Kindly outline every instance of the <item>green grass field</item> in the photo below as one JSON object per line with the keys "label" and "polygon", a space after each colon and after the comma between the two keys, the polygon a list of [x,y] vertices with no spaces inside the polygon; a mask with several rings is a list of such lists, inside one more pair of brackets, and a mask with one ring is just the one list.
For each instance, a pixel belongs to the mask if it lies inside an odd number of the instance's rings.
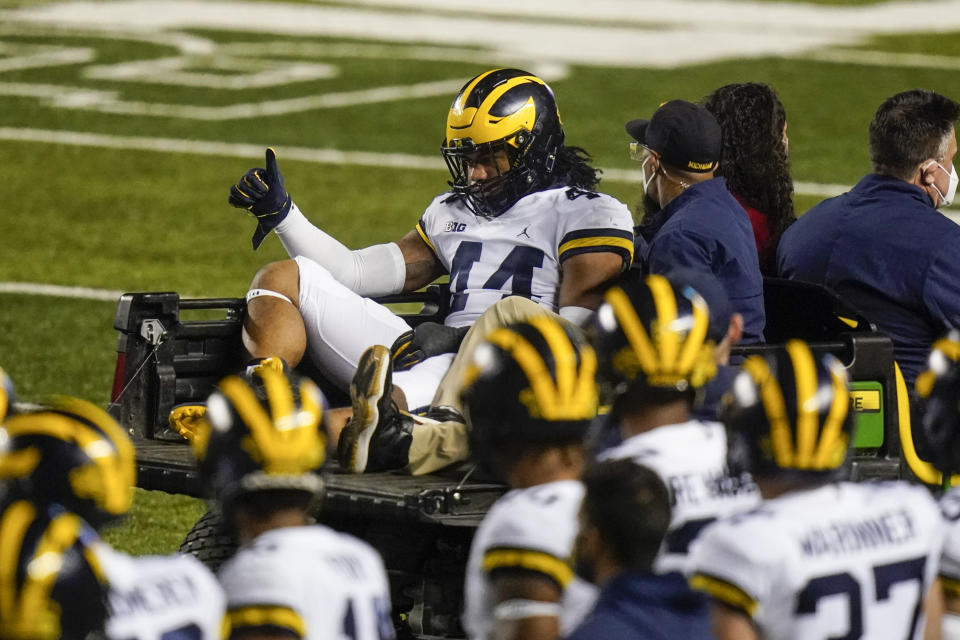
{"label": "green grass field", "polygon": [[[475,60],[414,59],[411,44],[390,45],[377,57],[367,49],[361,58],[342,55],[343,48],[376,42],[182,27],[176,32],[219,47],[246,42],[229,50],[234,60],[257,61],[258,55],[242,56],[243,48],[278,42],[289,52],[270,55],[281,63],[328,63],[338,67],[337,77],[299,81],[266,88],[229,89],[91,78],[86,68],[183,55],[170,41],[143,42],[124,34],[98,35],[83,29],[4,26],[0,19],[0,148],[4,160],[0,282],[69,285],[120,291],[173,290],[192,295],[241,296],[258,266],[286,255],[272,236],[256,254],[249,249],[253,222],[226,204],[228,188],[246,169],[263,161],[215,151],[187,154],[174,146],[161,150],[107,148],[102,144],[74,144],[73,134],[238,144],[276,147],[290,193],[313,221],[352,247],[396,239],[414,225],[427,201],[446,188],[445,170],[316,163],[285,158],[285,148],[306,148],[432,157],[438,162],[445,115],[454,92],[260,117],[204,120],[176,115],[148,115],[75,107],[91,99],[90,91],[107,92],[124,103],[217,107],[453,79],[466,79],[496,63],[489,53],[474,46],[469,53]],[[953,32],[885,35],[849,45],[847,49],[920,54],[909,66],[823,62],[796,56],[763,56],[695,64],[671,69],[569,65],[554,83],[570,143],[588,148],[601,168],[635,170],[627,156],[624,121],[650,114],[661,101],[676,97],[697,100],[724,83],[749,80],[767,82],[777,89],[787,109],[794,179],[806,183],[851,184],[869,170],[865,131],[875,107],[889,94],[920,86],[949,92],[960,78],[960,57],[953,66],[924,65],[923,56],[960,56],[960,38]],[[22,400],[35,401],[50,393],[68,393],[106,404],[116,355],[112,302],[4,292],[0,287],[0,364],[11,374]],[[171,551],[203,509],[202,502],[186,498],[140,491],[128,522],[106,533],[111,544],[135,553]],[[33,67],[3,62],[57,50],[90,50],[91,60]],[[639,184],[605,180],[602,189],[632,204],[640,198]],[[215,76],[242,75],[201,56],[188,68]],[[330,46],[335,55],[292,53],[294,47]],[[805,211],[822,196],[799,193],[796,210]],[[1,0],[0,10],[42,4]],[[874,5],[878,3],[820,0],[822,5]],[[60,132],[61,137],[44,143],[37,131]]]}

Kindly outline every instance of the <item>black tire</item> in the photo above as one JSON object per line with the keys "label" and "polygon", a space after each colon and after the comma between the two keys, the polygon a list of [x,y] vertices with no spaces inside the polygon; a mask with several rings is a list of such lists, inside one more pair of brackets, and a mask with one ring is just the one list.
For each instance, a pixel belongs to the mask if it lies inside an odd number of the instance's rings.
{"label": "black tire", "polygon": [[194,525],[182,542],[179,551],[194,556],[215,573],[226,560],[233,556],[237,549],[238,545],[234,532],[227,527],[219,510],[209,509]]}

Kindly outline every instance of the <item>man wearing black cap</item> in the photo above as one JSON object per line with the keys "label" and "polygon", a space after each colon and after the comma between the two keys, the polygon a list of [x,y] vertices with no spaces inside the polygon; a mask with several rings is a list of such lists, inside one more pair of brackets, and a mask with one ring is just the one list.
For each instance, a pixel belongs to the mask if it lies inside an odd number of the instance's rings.
{"label": "man wearing black cap", "polygon": [[711,272],[721,281],[735,310],[744,317],[743,343],[762,342],[765,321],[762,278],[750,221],[745,211],[728,191],[722,179],[714,177],[721,151],[721,130],[714,117],[704,107],[682,100],[673,100],[663,104],[650,119],[636,119],[627,123],[626,129],[636,142],[631,144],[631,155],[640,162],[646,199],[661,209],[646,217],[638,231],[649,243],[643,261],[645,271],[652,273],[664,273],[678,266]]}

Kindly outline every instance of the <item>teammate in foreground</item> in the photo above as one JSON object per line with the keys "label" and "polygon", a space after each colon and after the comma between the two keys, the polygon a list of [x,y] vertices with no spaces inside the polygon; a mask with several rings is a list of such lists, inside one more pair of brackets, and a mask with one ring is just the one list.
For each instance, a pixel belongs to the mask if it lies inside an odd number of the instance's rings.
{"label": "teammate in foreground", "polygon": [[[451,190],[434,198],[411,231],[398,241],[352,251],[308,221],[286,193],[273,151],[267,150],[266,169],[250,169],[231,190],[230,203],[256,215],[259,221],[254,246],[271,230],[275,230],[292,260],[268,264],[255,275],[250,289],[242,342],[252,358],[278,356],[294,367],[305,354],[333,381],[345,389],[354,377],[362,353],[372,344],[389,345],[411,328],[400,318],[368,297],[417,290],[443,274],[450,274],[450,312],[444,324],[457,328],[469,326],[489,306],[509,294],[528,298],[578,324],[599,304],[602,288],[631,263],[633,251],[633,220],[625,204],[594,191],[599,179],[584,150],[564,145],[565,136],[553,92],[540,78],[518,69],[494,69],[469,80],[456,97],[448,113],[442,152],[452,175]],[[427,407],[453,356],[452,352],[433,356],[394,376],[400,409]],[[369,469],[357,445],[361,432],[377,427],[367,415],[347,430],[347,445],[339,448],[342,467],[358,473]],[[365,378],[356,384],[361,393],[378,382]]]}
{"label": "teammate in foreground", "polygon": [[[49,409],[21,413],[6,420],[0,432],[0,547],[5,548],[0,586],[6,597],[0,598],[0,638],[24,640],[83,639],[90,631],[102,631],[107,614],[105,602],[108,580],[94,552],[99,539],[94,528],[126,512],[132,501],[133,448],[117,425],[100,410],[74,399],[58,402]],[[95,459],[87,452],[97,451]]]}
{"label": "teammate in foreground", "polygon": [[91,629],[102,630],[110,640],[217,639],[222,633],[224,598],[214,577],[200,562],[188,556],[156,556],[132,557],[113,550],[97,536],[96,530],[117,520],[131,508],[136,469],[133,445],[120,425],[99,408],[75,398],[59,398],[47,407],[20,413],[8,419],[3,429],[5,444],[0,449],[0,473],[4,489],[0,519],[0,540],[18,548],[17,565],[21,570],[4,582],[16,597],[0,600],[0,638],[83,638]]}
{"label": "teammate in foreground", "polygon": [[748,474],[728,475],[726,468],[726,437],[721,423],[694,418],[693,409],[716,370],[718,361],[725,362],[738,322],[730,318],[712,318],[706,300],[688,284],[652,274],[641,281],[610,288],[590,328],[600,355],[600,379],[606,395],[612,399],[611,419],[619,427],[622,443],[599,454],[601,459],[631,459],[656,471],[670,490],[673,504],[670,526],[653,569],[661,576],[661,589],[670,595],[676,611],[698,611],[697,624],[688,630],[688,638],[709,638],[709,613],[707,601],[688,587],[683,572],[691,545],[704,528],[715,520],[754,507],[761,498]]}
{"label": "teammate in foreground", "polygon": [[715,635],[722,640],[768,640],[843,637],[873,639],[922,637],[924,601],[936,575],[944,532],[937,505],[925,488],[901,482],[853,483],[840,481],[851,442],[853,419],[845,369],[831,355],[815,356],[804,342],[793,340],[769,355],[748,357],[734,383],[726,419],[730,467],[751,471],[765,501],[753,511],[718,522],[706,529],[692,550],[690,583],[714,598],[712,613]]}
{"label": "teammate in foreground", "polygon": [[199,460],[201,475],[222,509],[226,521],[235,526],[241,548],[218,572],[226,596],[232,638],[302,638],[308,640],[331,640],[345,637],[367,640],[389,640],[395,637],[390,618],[390,599],[384,566],[378,554],[364,542],[311,522],[308,514],[322,493],[322,480],[318,472],[325,459],[325,443],[321,423],[325,399],[311,380],[263,366],[245,378],[230,376],[221,381],[207,403],[208,409],[192,444]]}
{"label": "teammate in foreground", "polygon": [[[960,332],[954,330],[934,343],[928,362],[929,368],[918,376],[916,387],[919,398],[919,417],[914,422],[914,437],[931,453],[934,465],[947,477],[960,472],[960,390]],[[938,577],[944,597],[943,637],[949,639],[960,638],[960,487],[954,487],[941,498],[941,506],[948,528]]]}
{"label": "teammate in foreground", "polygon": [[602,588],[596,606],[581,625],[569,636],[568,640],[592,640],[598,638],[613,640],[676,638],[691,638],[698,621],[690,619],[695,611],[677,609],[669,593],[662,588],[662,581],[651,570],[670,521],[670,494],[656,473],[629,460],[615,460],[595,464],[588,468],[583,478],[585,494],[579,515],[579,531],[575,550],[577,572]]}
{"label": "teammate in foreground", "polygon": [[585,490],[579,480],[584,464],[583,436],[598,407],[595,383],[596,358],[592,349],[574,330],[550,318],[544,317],[494,330],[476,351],[463,393],[474,457],[484,469],[505,481],[512,489],[492,506],[475,534],[466,570],[463,626],[471,639],[549,639],[572,630],[589,610],[597,593],[593,586],[575,576],[570,561],[577,528],[577,513]]}

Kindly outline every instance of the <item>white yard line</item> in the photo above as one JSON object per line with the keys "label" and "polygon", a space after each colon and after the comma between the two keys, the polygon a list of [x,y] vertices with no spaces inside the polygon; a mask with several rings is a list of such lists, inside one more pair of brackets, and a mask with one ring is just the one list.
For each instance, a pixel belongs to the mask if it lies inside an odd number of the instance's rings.
{"label": "white yard line", "polygon": [[[152,152],[203,155],[263,160],[264,145],[254,144],[214,142],[180,139],[128,136],[68,131],[22,128],[0,127],[0,140],[55,144]],[[440,171],[447,169],[440,157],[396,153],[385,153],[284,146],[277,151],[283,159],[319,164]],[[823,197],[831,197],[846,192],[852,185],[795,181],[794,188],[797,195]],[[603,179],[614,182],[642,183],[640,170],[604,168]],[[945,214],[952,219],[960,220],[960,213],[949,209]]]}
{"label": "white yard line", "polygon": [[[126,136],[81,132],[20,128],[0,127],[0,140],[19,141],[169,153],[177,153],[253,159],[262,160],[264,145],[254,144],[212,142],[182,139]],[[284,146],[277,151],[284,159],[319,164],[444,171],[446,166],[440,157],[395,153],[366,152]],[[841,194],[849,189],[851,185],[797,181],[793,185],[798,195],[829,197]],[[636,169],[604,169],[604,180],[641,184],[641,173]]]}
{"label": "white yard line", "polygon": [[[195,140],[128,136],[68,131],[22,128],[0,127],[0,140],[18,141],[168,153],[178,153],[254,159],[262,160],[264,149],[263,145],[199,141]],[[364,152],[285,146],[277,150],[282,158],[310,163],[442,171],[447,167],[440,157],[395,153]],[[795,190],[797,194],[827,197],[840,194],[849,189],[849,185],[802,182],[795,182]],[[611,181],[634,183],[641,183],[640,170],[604,169],[604,178]]]}
{"label": "white yard line", "polygon": [[15,294],[34,295],[116,302],[124,292],[116,290],[74,286],[67,286],[25,282],[0,282],[0,294]]}
{"label": "white yard line", "polygon": [[926,53],[899,53],[871,50],[839,49],[827,49],[811,52],[800,57],[804,59],[825,62],[866,66],[897,67],[925,69],[939,69],[953,71],[960,69],[960,57],[934,55]]}
{"label": "white yard line", "polygon": [[100,91],[68,86],[0,82],[0,95],[30,96],[49,100],[54,107],[90,109],[105,113],[172,117],[205,121],[221,121],[281,115],[319,109],[327,109],[428,97],[453,95],[462,87],[463,79],[458,78],[405,85],[377,87],[368,89],[311,95],[282,100],[232,104],[223,106],[205,106],[158,103],[120,100],[114,91]]}
{"label": "white yard line", "polygon": [[[123,136],[80,132],[19,128],[0,127],[0,140],[18,141],[171,153],[178,153],[254,159],[263,160],[264,146],[251,144],[212,142],[182,139]],[[334,149],[323,149],[285,146],[277,150],[281,158],[313,163],[414,169],[445,170],[445,164],[440,157],[418,156],[410,154],[342,151]]]}

